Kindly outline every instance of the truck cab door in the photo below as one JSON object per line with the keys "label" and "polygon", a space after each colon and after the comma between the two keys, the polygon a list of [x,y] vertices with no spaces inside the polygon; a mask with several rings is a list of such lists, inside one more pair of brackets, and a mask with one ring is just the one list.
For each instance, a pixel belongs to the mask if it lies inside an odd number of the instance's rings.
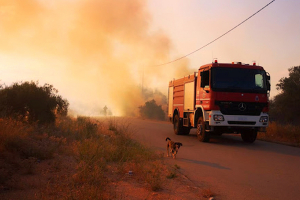
{"label": "truck cab door", "polygon": [[210,95],[211,97],[210,90],[210,70],[202,70],[204,71],[200,72],[200,82],[199,95],[198,99],[200,100],[199,103],[205,110],[209,110],[210,108]]}

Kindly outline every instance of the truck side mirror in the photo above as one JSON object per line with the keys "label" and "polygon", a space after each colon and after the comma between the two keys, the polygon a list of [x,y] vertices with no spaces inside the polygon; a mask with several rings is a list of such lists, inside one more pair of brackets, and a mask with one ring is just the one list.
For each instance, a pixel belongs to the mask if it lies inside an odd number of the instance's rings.
{"label": "truck side mirror", "polygon": [[269,92],[271,88],[270,79],[270,75],[267,71],[266,74],[266,78],[267,82],[266,80],[267,89]]}

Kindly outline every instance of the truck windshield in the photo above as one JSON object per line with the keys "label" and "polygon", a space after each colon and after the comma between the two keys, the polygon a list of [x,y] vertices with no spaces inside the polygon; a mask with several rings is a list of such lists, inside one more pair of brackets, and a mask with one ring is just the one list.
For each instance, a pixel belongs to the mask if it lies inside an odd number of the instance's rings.
{"label": "truck windshield", "polygon": [[235,68],[215,67],[217,68],[212,68],[212,80],[211,78],[212,89],[216,91],[238,92],[261,93],[265,93],[267,92],[265,75],[265,71],[263,70],[257,69],[239,68]]}

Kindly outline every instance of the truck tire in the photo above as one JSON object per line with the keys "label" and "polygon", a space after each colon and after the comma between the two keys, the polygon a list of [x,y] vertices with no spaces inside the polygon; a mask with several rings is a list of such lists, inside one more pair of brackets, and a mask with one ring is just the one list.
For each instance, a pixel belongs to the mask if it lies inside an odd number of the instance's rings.
{"label": "truck tire", "polygon": [[204,122],[203,117],[199,117],[197,123],[197,137],[199,141],[204,142],[209,142],[210,138],[210,133],[205,131],[205,120]]}
{"label": "truck tire", "polygon": [[174,117],[174,124],[173,122],[174,133],[177,135],[181,135],[182,133],[183,125],[182,127],[183,123],[182,125],[182,120],[180,120],[180,117],[176,114]]}
{"label": "truck tire", "polygon": [[190,128],[188,127],[184,127],[183,125],[183,121],[179,119],[181,118],[176,114],[174,118],[174,122],[173,127],[174,125],[174,133],[177,135],[188,135],[190,132]]}
{"label": "truck tire", "polygon": [[257,131],[255,130],[248,130],[243,132],[242,131],[241,136],[244,142],[249,143],[253,143],[256,139],[257,135]]}

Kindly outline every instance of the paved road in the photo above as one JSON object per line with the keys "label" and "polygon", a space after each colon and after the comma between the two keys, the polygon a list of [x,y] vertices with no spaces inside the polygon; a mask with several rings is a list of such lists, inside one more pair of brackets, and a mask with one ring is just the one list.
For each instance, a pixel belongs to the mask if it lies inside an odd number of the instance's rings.
{"label": "paved road", "polygon": [[210,188],[214,193],[217,193],[217,199],[229,200],[238,199],[254,200],[277,199],[300,199],[300,148],[293,147],[271,143],[261,141],[257,141],[253,144],[247,144],[242,141],[239,135],[224,135],[218,138],[213,138],[210,143],[202,143],[197,140],[194,128],[188,136],[180,136],[173,134],[172,123],[133,119],[129,120],[135,129],[135,136],[137,140],[159,151],[166,152],[166,143],[165,138],[170,137],[173,141],[177,141],[183,143],[176,160],[170,158],[166,158],[167,162],[179,165],[183,173],[199,186]]}

